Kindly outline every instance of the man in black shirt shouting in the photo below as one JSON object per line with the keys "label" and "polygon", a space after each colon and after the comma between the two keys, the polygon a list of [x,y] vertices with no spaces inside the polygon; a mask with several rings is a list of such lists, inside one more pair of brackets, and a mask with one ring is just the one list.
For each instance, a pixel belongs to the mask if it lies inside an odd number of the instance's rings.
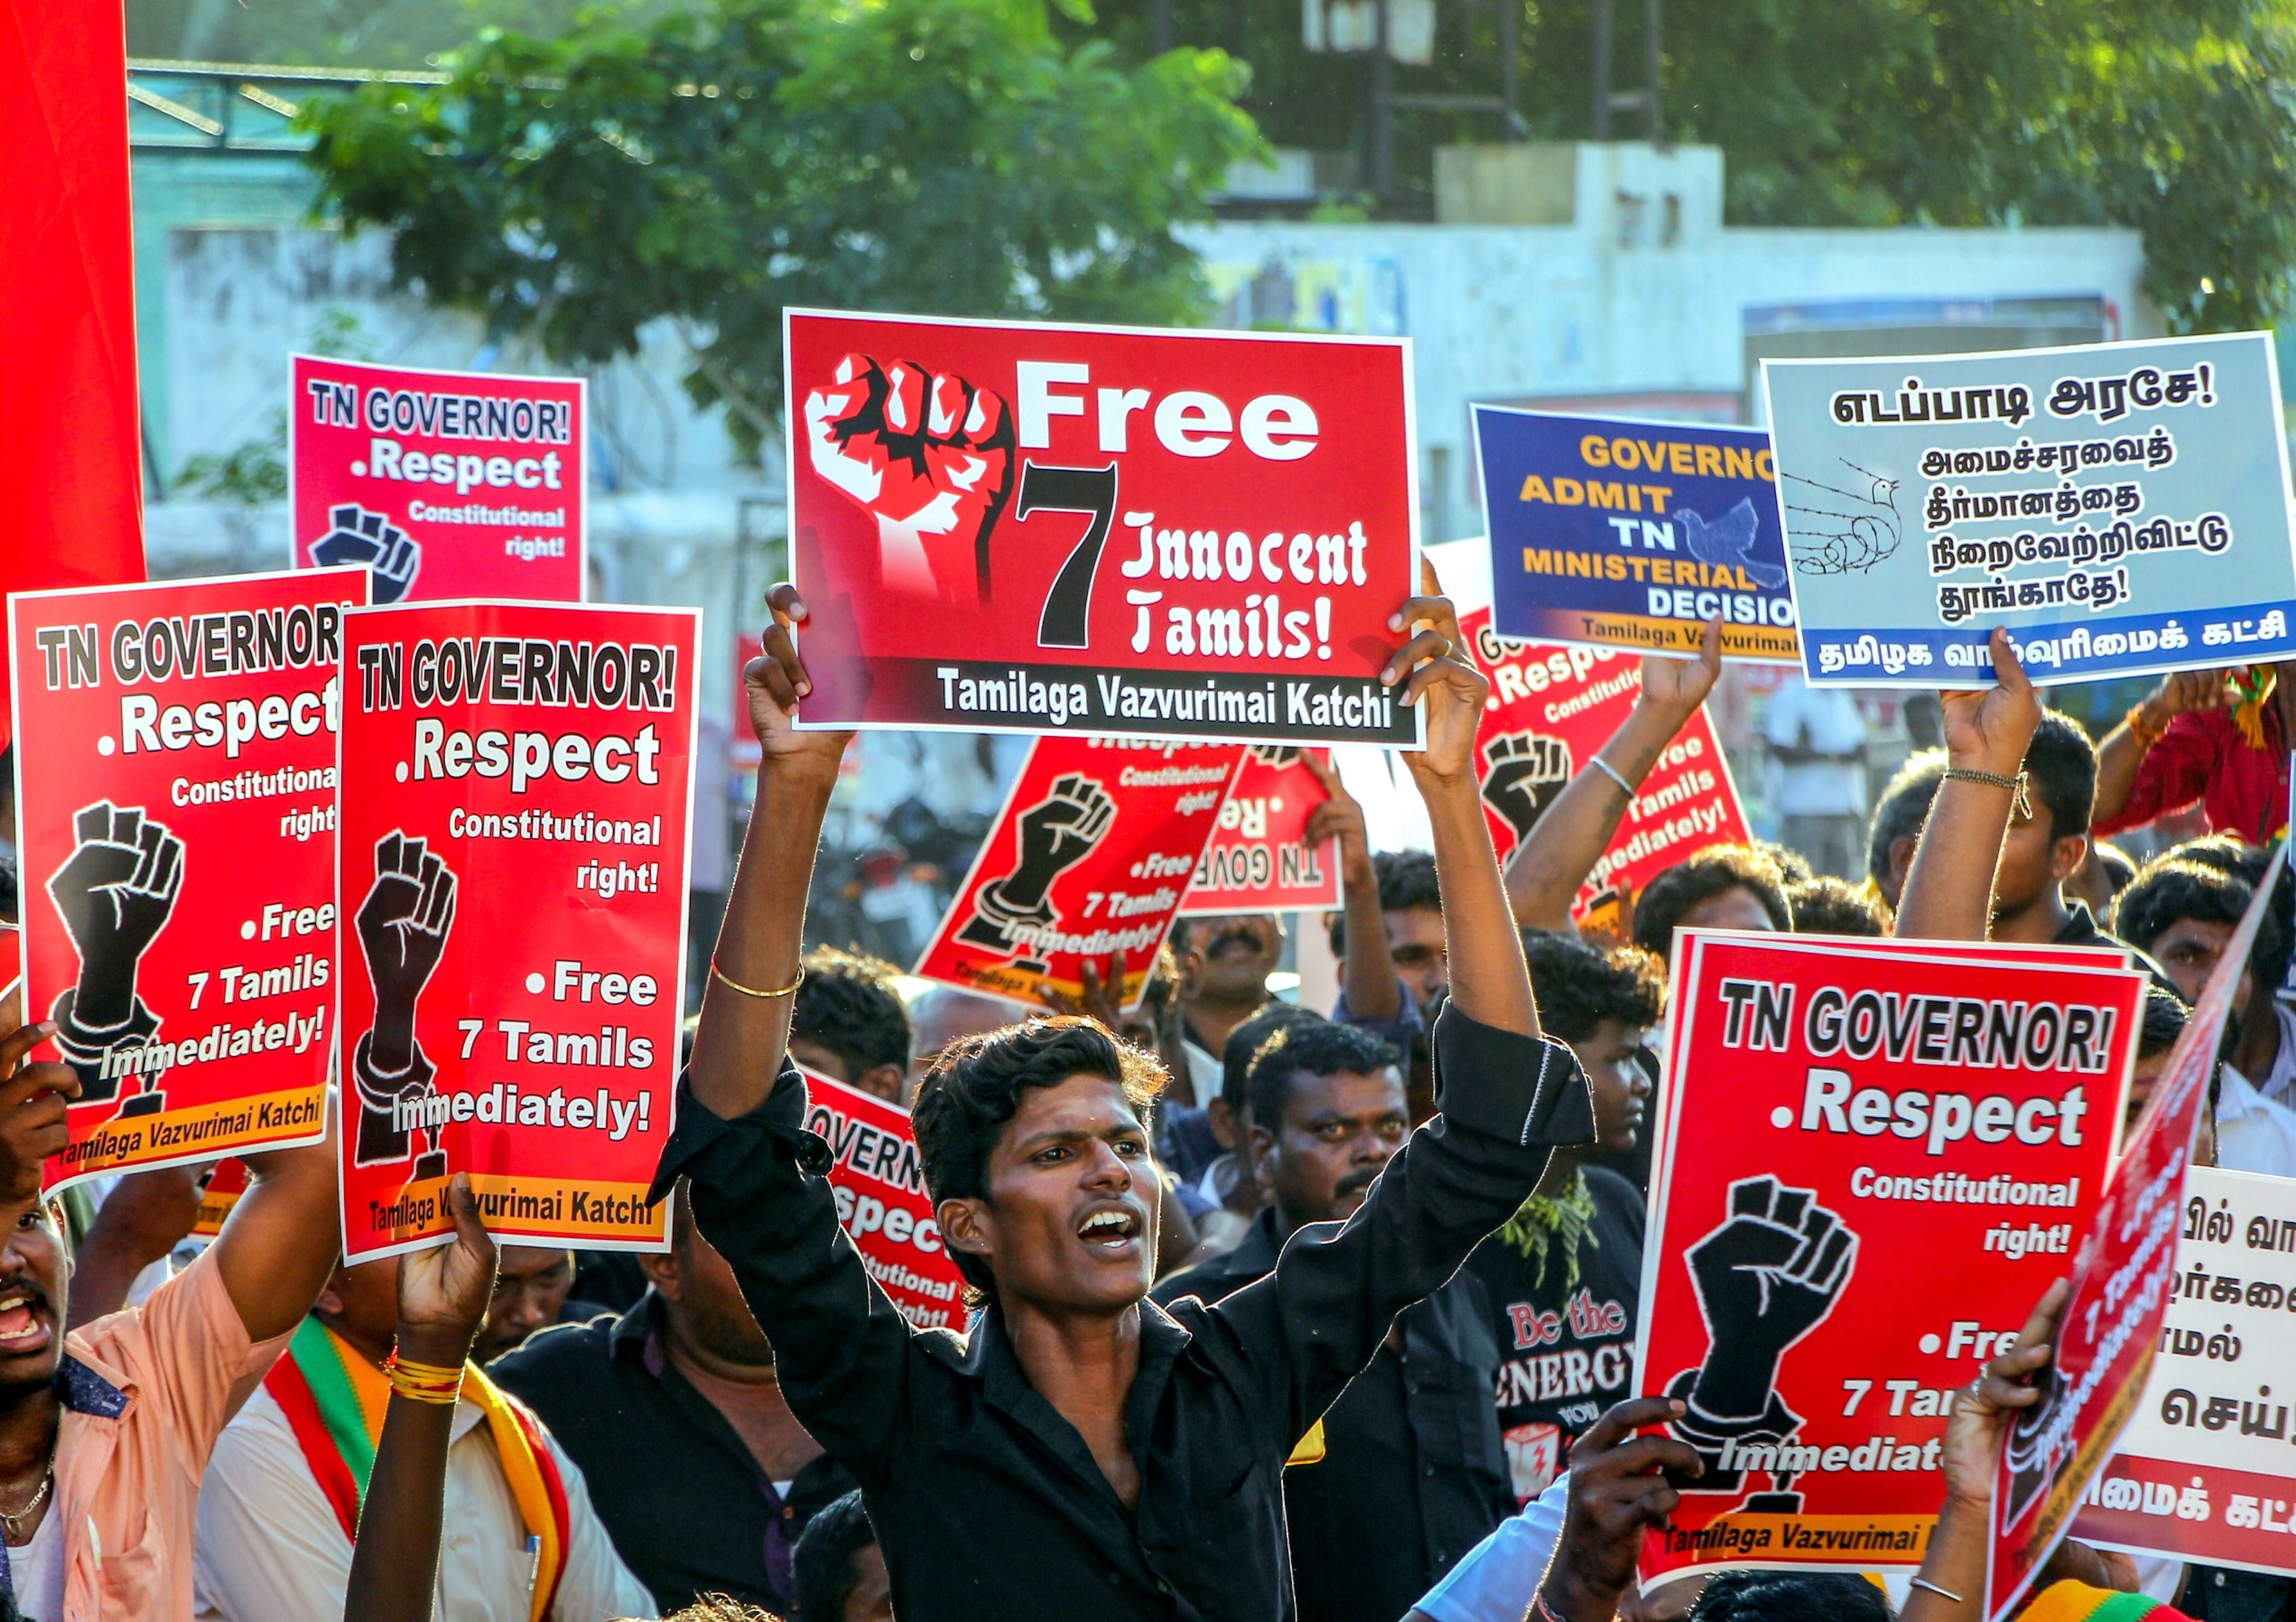
{"label": "man in black shirt shouting", "polygon": [[757,805],[712,968],[676,1127],[657,1178],[658,1194],[685,1175],[700,1229],[727,1258],[775,1357],[791,1412],[860,1481],[903,1622],[998,1622],[1033,1614],[1245,1622],[1294,1616],[1280,1480],[1284,1460],[1381,1345],[1398,1311],[1438,1289],[1538,1183],[1552,1145],[1592,1138],[1588,1088],[1567,1047],[1540,1040],[1530,987],[1477,794],[1472,743],[1488,683],[1468,665],[1448,602],[1411,598],[1392,622],[1413,635],[1382,673],[1406,702],[1425,704],[1428,748],[1406,756],[1429,807],[1450,933],[1452,999],[1434,1033],[1442,1112],[1398,1149],[1353,1217],[1292,1234],[1273,1272],[1214,1306],[1148,1304],[1158,1204],[1145,1107],[1162,1078],[1153,1061],[1081,1019],[1046,1019],[959,1043],[928,1075],[915,1104],[921,1153],[943,1239],[986,1303],[966,1336],[912,1329],[877,1287],[837,1221],[826,1144],[803,1130],[804,1085],[783,1058],[814,850],[845,738],[794,729],[790,716],[809,687],[788,630],[806,612],[788,586],[772,594],[776,622],[746,678],[751,720],[763,746]]}

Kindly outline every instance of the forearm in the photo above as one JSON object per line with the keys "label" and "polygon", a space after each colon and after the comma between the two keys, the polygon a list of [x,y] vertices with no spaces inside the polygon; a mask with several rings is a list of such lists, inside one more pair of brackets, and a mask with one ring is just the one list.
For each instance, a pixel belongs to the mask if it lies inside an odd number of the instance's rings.
{"label": "forearm", "polygon": [[2095,790],[2092,816],[2093,822],[2105,823],[2118,816],[2128,803],[2147,747],[2125,720],[2107,735],[2098,747]]}
{"label": "forearm", "polygon": [[258,1342],[290,1331],[309,1310],[333,1266],[340,1248],[337,1186],[337,1149],[332,1123],[329,1138],[316,1145],[241,1156],[249,1171],[250,1187],[234,1206],[215,1245],[218,1269],[250,1339]]}
{"label": "forearm", "polygon": [[1982,940],[1989,935],[1995,885],[2014,797],[2011,788],[1950,778],[1940,786],[1907,877],[1898,912],[1895,933],[1900,938]]}
{"label": "forearm", "polygon": [[1464,777],[1419,779],[1433,836],[1448,957],[1450,1000],[1464,1014],[1483,1025],[1528,1036],[1538,1035],[1538,1014],[1516,924],[1474,782]]}
{"label": "forearm", "polygon": [[[787,986],[797,977],[801,954],[805,910],[822,823],[835,779],[834,770],[767,758],[760,770],[758,790],[714,958],[725,976],[755,990]],[[720,1117],[732,1120],[758,1107],[772,1091],[786,1046],[792,997],[749,997],[712,977],[707,981],[688,1074],[694,1099]]]}
{"label": "forearm", "polygon": [[1341,842],[1346,951],[1343,989],[1349,1013],[1357,1018],[1389,1020],[1401,1016],[1403,992],[1388,950],[1376,875],[1366,844],[1358,850],[1349,849],[1353,841]]}
{"label": "forearm", "polygon": [[348,1581],[344,1622],[430,1622],[439,1561],[447,1453],[455,1405],[422,1402],[394,1395],[390,1401],[360,1518]]}
{"label": "forearm", "polygon": [[1984,1613],[1988,1513],[1985,1505],[1964,1505],[1949,1499],[1941,1513],[1919,1575],[1933,1587],[1915,1586],[1898,1622],[1976,1622]]}
{"label": "forearm", "polygon": [[[1556,930],[1570,928],[1570,906],[1590,872],[1610,845],[1630,803],[1630,795],[1608,772],[1590,764],[1573,778],[1513,854],[1506,869],[1506,892],[1519,926]],[[1688,718],[1688,713],[1638,701],[1628,719],[1597,753],[1628,783],[1640,784]]]}
{"label": "forearm", "polygon": [[149,1245],[108,1223],[100,1213],[73,1259],[67,1326],[76,1330],[119,1310],[126,1304],[131,1287],[142,1271],[168,1252],[149,1253]]}

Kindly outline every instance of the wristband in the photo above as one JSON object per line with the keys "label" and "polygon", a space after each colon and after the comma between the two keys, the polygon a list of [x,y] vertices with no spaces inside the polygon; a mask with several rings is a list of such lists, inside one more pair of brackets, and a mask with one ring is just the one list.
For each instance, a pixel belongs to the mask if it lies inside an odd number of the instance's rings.
{"label": "wristband", "polygon": [[1636,788],[1613,766],[1599,753],[1590,757],[1590,764],[1610,777],[1631,799],[1636,794]]}
{"label": "wristband", "polygon": [[2030,819],[2031,809],[2028,788],[2028,774],[2021,770],[2013,777],[1968,768],[1950,767],[1943,774],[1945,778],[1973,782],[1985,786],[2010,790],[2013,796],[2013,808],[2017,814]]}
{"label": "wristband", "polygon": [[392,1393],[413,1401],[450,1406],[458,1402],[466,1365],[448,1368],[403,1360],[395,1349],[383,1369]]}
{"label": "wristband", "polygon": [[1964,1603],[1964,1596],[1954,1593],[1916,1574],[1910,1580],[1911,1585],[1930,1591],[1956,1604]]}
{"label": "wristband", "polygon": [[2141,701],[2129,708],[2124,718],[2124,722],[2142,750],[2147,750],[2161,738],[2166,729],[2166,725],[2153,726],[2145,718],[2146,702]]}
{"label": "wristband", "polygon": [[718,967],[713,952],[710,963],[710,971],[713,977],[734,992],[752,999],[767,1000],[793,995],[800,988],[805,977],[805,971],[801,963],[795,977],[786,986],[767,990],[760,990],[745,985],[726,976]]}

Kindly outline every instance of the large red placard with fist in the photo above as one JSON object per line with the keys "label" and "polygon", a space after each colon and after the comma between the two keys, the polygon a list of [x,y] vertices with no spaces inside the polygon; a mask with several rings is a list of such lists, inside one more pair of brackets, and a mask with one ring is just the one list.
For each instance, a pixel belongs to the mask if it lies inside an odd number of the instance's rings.
{"label": "large red placard with fist", "polygon": [[1278,745],[1252,746],[1218,818],[1218,828],[1181,902],[1181,916],[1223,915],[1247,912],[1335,909],[1341,904],[1336,839],[1308,843],[1308,824],[1316,808],[1330,800],[1305,750]]}
{"label": "large red placard with fist", "polygon": [[1688,1404],[1669,1428],[1705,1464],[1642,1555],[1644,1583],[1722,1566],[1865,1571],[1919,1567],[1944,1495],[1939,1454],[1950,1396],[2012,1343],[2035,1302],[2081,1245],[2114,1157],[2144,982],[2117,952],[1825,939],[1686,929],[1676,936],[1667,1091],[1655,1130],[1636,1391]]}
{"label": "large red placard with fist", "polygon": [[[1461,631],[1492,687],[1477,737],[1476,757],[1488,821],[1503,863],[1529,833],[1557,795],[1627,719],[1641,692],[1641,656],[1619,650],[1511,639],[1495,634],[1488,608],[1462,615]],[[1749,841],[1751,834],[1724,752],[1702,704],[1638,786],[1610,847],[1595,863],[1573,906],[1579,917],[1606,891],[1631,898],[1658,873],[1711,844]]]}
{"label": "large red placard with fist", "polygon": [[1234,745],[1045,736],[1036,742],[955,900],[915,967],[917,976],[1023,1002],[1034,1002],[1040,985],[1080,999],[1082,964],[1091,959],[1107,980],[1111,958],[1123,958],[1122,986],[1111,986],[1126,1009],[1136,1007],[1189,883],[1216,828],[1219,807],[1248,751]]}
{"label": "large red placard with fist", "polygon": [[345,1253],[353,1262],[452,1240],[446,1180],[469,1172],[489,1231],[506,1241],[633,1249],[665,1247],[664,1214],[644,1198],[671,1121],[683,998],[699,619],[694,611],[456,603],[379,608],[347,615],[343,665],[347,703],[342,742],[341,1149]]}
{"label": "large red placard with fist", "polygon": [[82,1091],[69,1113],[70,1143],[44,1170],[52,1189],[98,1173],[219,1158],[237,1148],[277,1148],[323,1137],[327,1065],[334,1033],[334,860],[339,656],[345,610],[366,600],[362,572],[335,570],[12,595],[10,602],[25,1015],[59,1026],[40,1056],[62,1058],[78,1074]]}
{"label": "large red placard with fist", "polygon": [[298,568],[358,564],[373,571],[374,603],[494,597],[575,602],[584,596],[586,519],[585,379],[435,371],[298,354],[291,358],[289,470],[293,562]]}
{"label": "large red placard with fist", "polygon": [[1421,723],[1377,678],[1401,638],[1387,620],[1416,589],[1418,535],[1408,341],[987,323],[791,310],[785,319],[790,525],[797,584],[810,612],[800,638],[813,687],[798,724],[1111,734],[1297,743],[1352,741],[1417,747]]}

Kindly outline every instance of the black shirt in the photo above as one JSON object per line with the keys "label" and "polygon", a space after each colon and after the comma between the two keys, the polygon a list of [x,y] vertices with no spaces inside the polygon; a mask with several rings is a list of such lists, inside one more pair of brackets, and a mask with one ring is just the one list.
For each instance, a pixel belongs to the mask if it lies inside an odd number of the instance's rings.
{"label": "black shirt", "polygon": [[545,1329],[488,1366],[488,1377],[534,1409],[583,1472],[594,1506],[621,1558],[668,1614],[713,1591],[786,1612],[790,1550],[810,1517],[856,1486],[844,1469],[824,1453],[800,1470],[784,1500],[730,1423],[673,1365],[664,1346],[661,1298],[650,1289],[627,1315]]}
{"label": "black shirt", "polygon": [[1536,1496],[1568,1465],[1570,1445],[1607,1409],[1630,1394],[1645,1217],[1643,1198],[1618,1173],[1591,1165],[1582,1168],[1594,1214],[1578,1244],[1575,1283],[1560,1234],[1549,1232],[1544,1264],[1496,1232],[1477,1247],[1466,1269],[1482,1282],[1494,1313],[1492,1327],[1503,1358],[1496,1385],[1497,1414],[1514,1497],[1524,1503]]}
{"label": "black shirt", "polygon": [[[1321,1622],[1395,1622],[1513,1511],[1491,1395],[1500,1354],[1490,1330],[1492,1310],[1480,1281],[1463,1269],[1432,1296],[1406,1309],[1370,1364],[1349,1385],[1283,1471],[1294,1591],[1300,1615]],[[1152,1296],[1168,1307],[1185,1295],[1216,1303],[1275,1270],[1279,1255],[1276,1213],[1264,1208],[1237,1247],[1161,1282]]]}
{"label": "black shirt", "polygon": [[827,1144],[804,1129],[804,1084],[786,1064],[767,1103],[737,1121],[720,1120],[685,1094],[655,1186],[656,1197],[687,1174],[699,1227],[732,1265],[755,1317],[775,1347],[783,1389],[796,1418],[859,1479],[902,1622],[1003,1622],[1034,1615],[1214,1622],[1266,1622],[1294,1616],[1283,1523],[1281,1471],[1296,1444],[1374,1354],[1398,1311],[1438,1289],[1536,1184],[1553,1144],[1588,1141],[1594,1124],[1587,1087],[1568,1048],[1488,1028],[1452,1011],[1437,1030],[1445,1113],[1411,1135],[1353,1219],[1295,1234],[1271,1274],[1216,1305],[1139,1305],[1139,1369],[1126,1402],[1125,1429],[1141,1480],[1137,1511],[1128,1512],[1078,1434],[1028,1381],[992,1305],[965,1336],[911,1327],[876,1285],[837,1220]]}

